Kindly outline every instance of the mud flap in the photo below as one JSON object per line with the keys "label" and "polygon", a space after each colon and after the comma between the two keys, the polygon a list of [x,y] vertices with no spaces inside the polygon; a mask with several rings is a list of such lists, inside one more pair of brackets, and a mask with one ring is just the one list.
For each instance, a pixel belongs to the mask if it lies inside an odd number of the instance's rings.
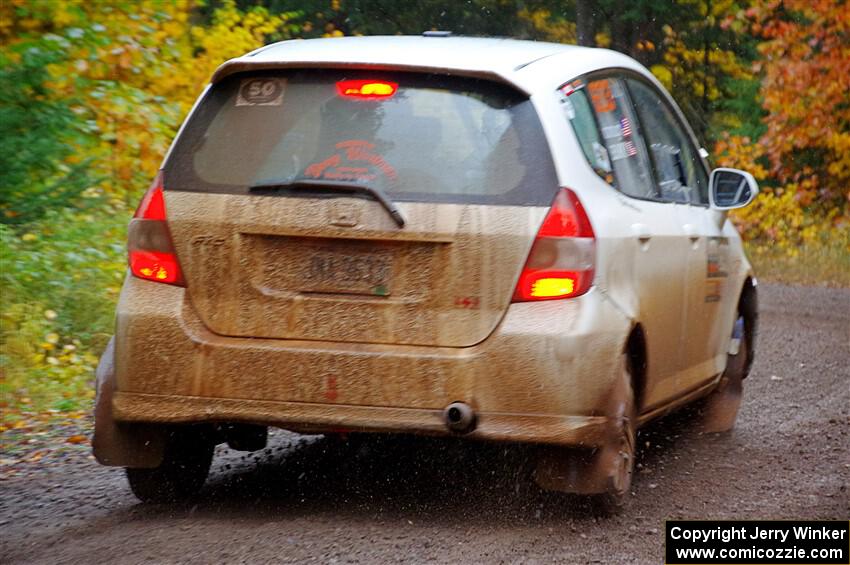
{"label": "mud flap", "polygon": [[541,447],[533,477],[539,487],[548,491],[557,491],[583,495],[588,495],[606,492],[608,485],[608,475],[609,469],[600,463],[600,458],[596,456],[598,450],[557,447]]}
{"label": "mud flap", "polygon": [[733,430],[742,400],[743,390],[742,382],[746,375],[748,362],[748,352],[750,348],[746,333],[742,333],[738,353],[728,355],[727,366],[716,389],[705,399],[700,407],[699,418],[699,428],[702,433],[721,433]]}
{"label": "mud flap", "polygon": [[114,420],[112,413],[112,400],[115,387],[114,352],[114,336],[109,342],[100,360],[96,373],[95,428],[92,441],[93,453],[97,461],[103,465],[139,468],[154,468],[159,466],[163,459],[167,431],[164,427],[155,425],[119,423]]}
{"label": "mud flap", "polygon": [[585,495],[607,493],[612,494],[627,492],[630,487],[635,448],[635,416],[634,393],[626,354],[622,354],[617,377],[608,394],[603,412],[607,419],[607,431],[603,443],[596,448],[570,447],[541,447],[533,479],[542,489]]}

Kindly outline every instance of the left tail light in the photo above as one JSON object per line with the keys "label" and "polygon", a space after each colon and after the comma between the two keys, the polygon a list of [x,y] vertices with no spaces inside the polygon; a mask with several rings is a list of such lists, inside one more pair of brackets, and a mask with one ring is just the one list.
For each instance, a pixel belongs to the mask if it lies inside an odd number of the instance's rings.
{"label": "left tail light", "polygon": [[163,190],[163,178],[160,172],[142,199],[128,227],[128,243],[129,265],[133,275],[142,279],[185,287],[185,282],[168,227]]}

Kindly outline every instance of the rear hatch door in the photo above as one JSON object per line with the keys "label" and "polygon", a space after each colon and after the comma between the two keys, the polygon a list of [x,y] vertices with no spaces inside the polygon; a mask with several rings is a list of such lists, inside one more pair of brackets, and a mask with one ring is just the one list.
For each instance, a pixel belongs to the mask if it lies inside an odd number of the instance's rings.
{"label": "rear hatch door", "polygon": [[411,73],[326,70],[287,70],[230,76],[210,89],[176,142],[163,171],[169,224],[194,308],[210,331],[226,336],[465,347],[482,341],[493,331],[510,303],[514,285],[557,184],[547,145],[531,101],[504,85],[472,79]]}

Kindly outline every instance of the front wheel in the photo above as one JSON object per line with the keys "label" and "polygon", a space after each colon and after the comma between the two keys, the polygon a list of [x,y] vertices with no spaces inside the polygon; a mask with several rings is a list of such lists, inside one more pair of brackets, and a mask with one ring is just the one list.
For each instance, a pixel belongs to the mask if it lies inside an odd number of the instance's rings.
{"label": "front wheel", "polygon": [[126,468],[126,474],[131,490],[140,501],[151,503],[162,503],[182,501],[190,498],[199,492],[206,480],[211,466],[215,444],[205,430],[194,428],[174,429],[168,438],[162,462],[157,468]]}

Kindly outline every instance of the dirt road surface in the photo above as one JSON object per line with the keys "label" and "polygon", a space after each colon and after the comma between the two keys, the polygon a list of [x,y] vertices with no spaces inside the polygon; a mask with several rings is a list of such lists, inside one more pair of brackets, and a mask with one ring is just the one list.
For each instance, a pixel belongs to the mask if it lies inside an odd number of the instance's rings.
{"label": "dirt road surface", "polygon": [[687,412],[668,417],[640,433],[639,467],[630,504],[622,514],[604,519],[572,498],[539,493],[521,471],[529,465],[524,449],[428,440],[370,441],[354,452],[339,448],[323,438],[275,433],[266,451],[246,455],[221,448],[201,499],[184,505],[142,505],[130,494],[121,469],[100,467],[91,459],[86,445],[51,445],[62,439],[31,439],[43,455],[36,464],[4,456],[5,471],[0,487],[0,563],[255,563],[447,562],[466,563],[662,563],[664,519],[850,519],[850,290],[761,285],[761,331],[755,368],[745,385],[745,399],[735,432],[721,436],[698,435]]}

